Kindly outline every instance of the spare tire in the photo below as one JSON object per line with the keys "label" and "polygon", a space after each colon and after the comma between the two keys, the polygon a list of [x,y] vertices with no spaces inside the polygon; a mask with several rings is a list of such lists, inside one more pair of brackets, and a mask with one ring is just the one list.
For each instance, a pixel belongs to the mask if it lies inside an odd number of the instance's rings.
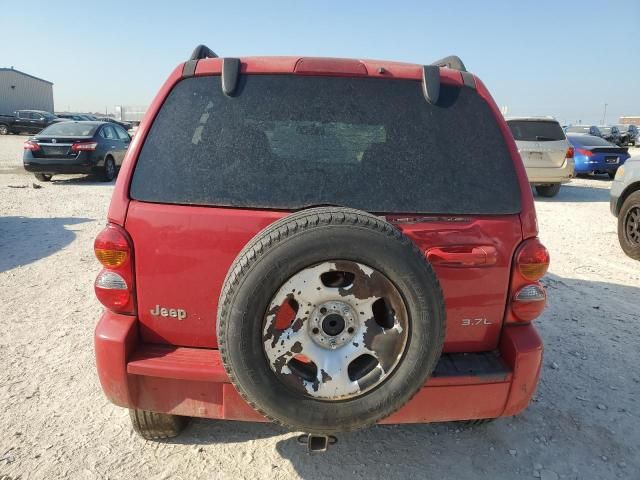
{"label": "spare tire", "polygon": [[380,218],[362,211],[337,207],[323,207],[300,211],[277,221],[256,235],[238,255],[227,274],[219,302],[217,331],[220,353],[229,378],[246,401],[266,417],[292,430],[323,434],[354,430],[368,426],[389,415],[406,403],[423,385],[435,367],[441,353],[445,331],[445,309],[440,285],[430,265],[414,244],[395,227]]}

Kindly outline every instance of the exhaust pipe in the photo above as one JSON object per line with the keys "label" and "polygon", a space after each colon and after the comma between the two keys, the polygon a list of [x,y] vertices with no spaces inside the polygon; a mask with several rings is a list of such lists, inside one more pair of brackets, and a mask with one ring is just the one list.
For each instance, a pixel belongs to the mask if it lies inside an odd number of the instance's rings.
{"label": "exhaust pipe", "polygon": [[306,445],[309,453],[326,452],[329,446],[337,443],[337,438],[332,435],[325,435],[305,434],[299,436],[297,440],[301,445]]}

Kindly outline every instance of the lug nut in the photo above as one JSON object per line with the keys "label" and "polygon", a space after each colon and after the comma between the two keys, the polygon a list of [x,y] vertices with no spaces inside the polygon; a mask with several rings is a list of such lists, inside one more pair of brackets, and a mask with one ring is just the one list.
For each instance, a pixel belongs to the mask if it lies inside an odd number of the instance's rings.
{"label": "lug nut", "polygon": [[316,327],[312,329],[312,333],[314,334],[318,334],[319,333],[319,329]]}
{"label": "lug nut", "polygon": [[348,329],[348,333],[352,334],[354,332],[354,328],[353,327],[349,327]]}

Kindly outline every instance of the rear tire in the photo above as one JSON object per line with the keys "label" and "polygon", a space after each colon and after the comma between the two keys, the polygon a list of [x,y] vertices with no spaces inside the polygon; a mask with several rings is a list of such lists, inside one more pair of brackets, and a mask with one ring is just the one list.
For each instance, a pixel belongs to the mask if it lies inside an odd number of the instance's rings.
{"label": "rear tire", "polygon": [[106,157],[105,164],[102,171],[101,176],[102,181],[106,182],[110,182],[114,180],[116,176],[116,169],[114,160],[110,157]]}
{"label": "rear tire", "polygon": [[8,126],[4,124],[0,124],[0,135],[6,135],[10,133]]}
{"label": "rear tire", "polygon": [[535,188],[538,195],[542,197],[555,197],[559,193],[561,185],[558,182],[557,184],[545,185],[537,185]]}
{"label": "rear tire", "polygon": [[619,242],[624,253],[631,258],[640,261],[640,191],[636,191],[627,197],[623,204],[618,217],[618,232]]}
{"label": "rear tire", "polygon": [[613,180],[615,177],[617,170],[615,171],[611,171],[607,172],[607,173],[609,177],[609,178]]}
{"label": "rear tire", "polygon": [[52,174],[36,173],[34,175],[37,180],[41,182],[47,182],[51,181],[52,177]]}
{"label": "rear tire", "polygon": [[134,430],[142,437],[148,440],[158,440],[176,437],[185,428],[189,421],[190,417],[159,413],[136,409],[129,409],[130,417]]}

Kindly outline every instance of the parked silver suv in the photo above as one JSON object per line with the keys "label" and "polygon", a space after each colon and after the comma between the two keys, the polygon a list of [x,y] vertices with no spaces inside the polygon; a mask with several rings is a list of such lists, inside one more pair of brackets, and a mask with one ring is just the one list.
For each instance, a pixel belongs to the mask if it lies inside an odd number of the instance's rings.
{"label": "parked silver suv", "polygon": [[640,260],[640,156],[636,156],[627,160],[623,166],[619,167],[610,190],[610,206],[612,214],[618,217],[618,235],[620,244],[624,252],[630,257],[636,260]]}
{"label": "parked silver suv", "polygon": [[538,195],[546,197],[553,197],[559,192],[561,184],[570,181],[574,174],[573,149],[566,138],[564,131],[555,119],[548,117],[520,117],[506,119],[514,138],[525,167],[530,184],[534,186]]}

